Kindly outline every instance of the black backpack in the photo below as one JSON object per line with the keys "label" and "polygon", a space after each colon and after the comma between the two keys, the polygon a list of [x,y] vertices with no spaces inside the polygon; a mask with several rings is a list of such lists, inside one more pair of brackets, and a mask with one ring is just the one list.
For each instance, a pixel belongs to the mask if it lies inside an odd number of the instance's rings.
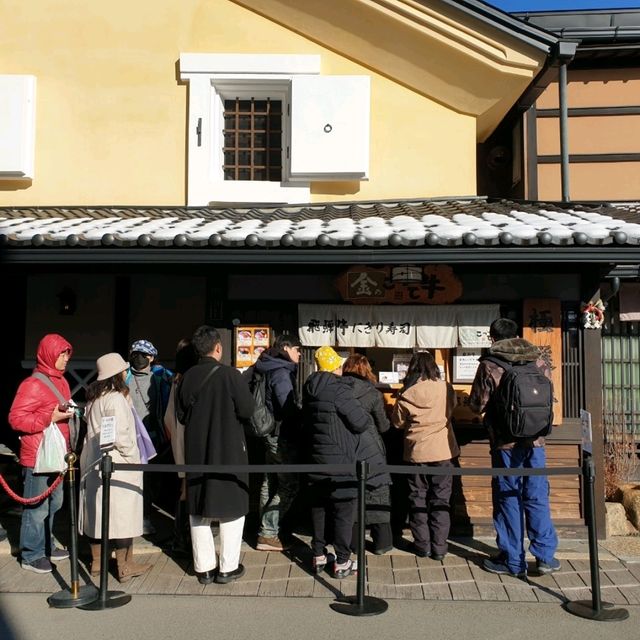
{"label": "black backpack", "polygon": [[247,434],[254,437],[264,437],[271,434],[275,430],[276,424],[276,420],[266,404],[267,386],[267,376],[259,372],[253,366],[249,380],[249,387],[252,393],[255,403],[255,408],[253,414],[247,422],[246,427]]}
{"label": "black backpack", "polygon": [[535,362],[511,363],[489,356],[484,360],[490,360],[504,369],[499,385],[491,397],[489,414],[491,426],[517,441],[522,440],[531,440],[547,435],[551,432],[553,420],[553,384],[537,366]]}

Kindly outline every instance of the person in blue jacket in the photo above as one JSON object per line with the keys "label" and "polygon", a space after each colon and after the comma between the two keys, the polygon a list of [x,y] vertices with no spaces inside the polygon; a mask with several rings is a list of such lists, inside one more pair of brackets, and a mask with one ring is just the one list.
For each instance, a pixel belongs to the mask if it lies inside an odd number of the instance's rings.
{"label": "person in blue jacket", "polygon": [[[301,413],[297,390],[297,373],[301,344],[297,337],[284,333],[278,337],[272,347],[262,353],[254,366],[255,371],[266,376],[266,407],[274,416],[276,425],[274,431],[263,438],[265,464],[292,464],[297,462],[299,434],[301,422]],[[294,474],[265,474],[260,493],[260,511],[261,517],[256,549],[263,551],[281,551],[287,548],[287,542],[282,540],[281,529],[282,520],[289,509],[298,492],[299,486],[298,477]]]}

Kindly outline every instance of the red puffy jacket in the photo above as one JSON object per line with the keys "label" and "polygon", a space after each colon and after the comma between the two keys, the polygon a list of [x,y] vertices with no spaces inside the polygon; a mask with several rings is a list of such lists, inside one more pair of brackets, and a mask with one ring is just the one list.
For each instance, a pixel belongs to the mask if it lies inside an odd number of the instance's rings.
{"label": "red puffy jacket", "polygon": [[[30,376],[20,384],[9,413],[8,420],[12,428],[20,434],[20,464],[25,467],[33,467],[44,429],[49,426],[54,408],[60,404],[60,400],[44,382]],[[71,344],[58,334],[48,334],[40,341],[37,351],[37,364],[33,372],[40,372],[48,376],[67,402],[71,398],[70,387],[62,372],[55,368],[55,363],[63,351],[72,349]],[[69,426],[67,421],[57,423],[69,446]]]}

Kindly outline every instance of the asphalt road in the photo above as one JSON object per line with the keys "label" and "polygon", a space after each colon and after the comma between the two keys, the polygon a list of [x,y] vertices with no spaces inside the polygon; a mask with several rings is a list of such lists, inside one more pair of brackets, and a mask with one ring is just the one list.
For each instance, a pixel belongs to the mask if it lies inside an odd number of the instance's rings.
{"label": "asphalt road", "polygon": [[515,639],[566,640],[573,637],[582,640],[638,640],[640,636],[640,605],[628,607],[630,618],[622,622],[594,622],[572,616],[556,604],[520,603],[390,601],[388,612],[375,617],[357,618],[337,614],[329,608],[330,600],[322,599],[177,596],[135,596],[129,604],[119,609],[95,612],[67,609],[50,609],[43,596],[34,594],[3,594],[0,600],[0,640],[57,640],[64,638],[159,640],[166,638],[183,640],[201,638],[232,640],[332,640],[341,638],[351,640],[429,640],[500,640]]}

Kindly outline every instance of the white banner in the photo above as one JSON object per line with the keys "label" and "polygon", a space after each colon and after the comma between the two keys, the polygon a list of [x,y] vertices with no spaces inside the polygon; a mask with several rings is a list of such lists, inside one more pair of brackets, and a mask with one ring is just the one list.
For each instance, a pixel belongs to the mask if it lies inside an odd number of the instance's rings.
{"label": "white banner", "polygon": [[416,307],[415,315],[417,348],[453,348],[457,346],[458,342],[458,332],[456,307],[449,305],[441,305],[430,307],[426,306],[422,307]]}
{"label": "white banner", "polygon": [[338,305],[333,307],[335,311],[336,338],[338,347],[371,347],[375,346],[375,342],[374,329],[372,319],[372,305]]}
{"label": "white banner", "polygon": [[303,346],[317,347],[326,345],[344,348],[350,347],[425,348],[490,347],[489,328],[492,321],[499,317],[499,304],[425,306],[421,305],[338,305],[300,304],[298,308],[299,326],[299,336]]}
{"label": "white banner", "polygon": [[416,306],[373,306],[373,316],[375,336],[375,344],[377,347],[400,348],[414,348],[416,339],[415,334],[414,314]]}
{"label": "white banner", "polygon": [[489,335],[489,327],[494,320],[500,317],[499,312],[499,304],[493,305],[462,305],[457,308],[458,342],[462,347],[487,347],[491,346],[491,341]]}
{"label": "white banner", "polygon": [[299,304],[298,309],[299,337],[302,345],[318,347],[321,346],[333,346],[335,343],[335,317],[334,308],[330,305]]}

